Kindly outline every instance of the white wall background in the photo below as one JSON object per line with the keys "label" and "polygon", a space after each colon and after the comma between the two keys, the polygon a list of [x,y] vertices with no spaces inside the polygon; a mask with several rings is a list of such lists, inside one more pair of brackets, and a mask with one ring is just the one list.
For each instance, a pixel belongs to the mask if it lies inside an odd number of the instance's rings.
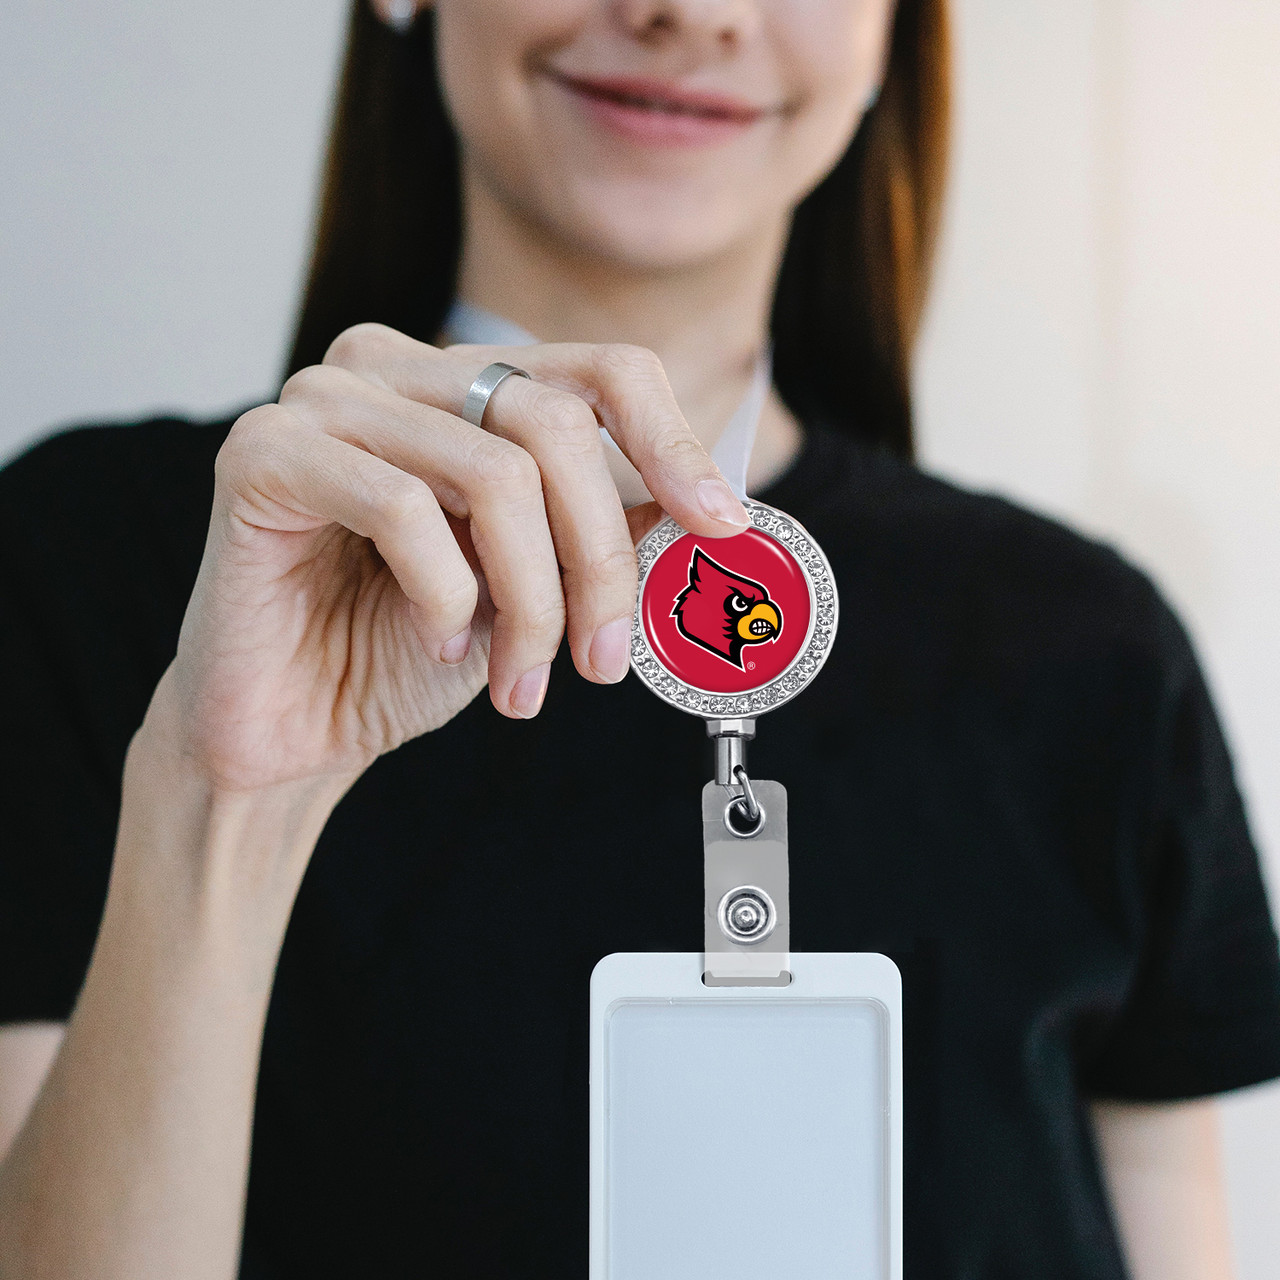
{"label": "white wall background", "polygon": [[[1280,186],[1280,3],[1254,0],[956,0],[960,83],[957,157],[941,271],[918,379],[927,463],[968,483],[999,489],[1112,540],[1153,572],[1191,625],[1227,725],[1276,898],[1280,874]],[[284,357],[300,282],[325,121],[347,0],[223,0],[211,5],[5,0],[0,34],[0,457],[60,423],[169,408],[203,414],[266,397]],[[1271,1280],[1280,1239],[1280,1085],[1238,1093],[1227,1104],[1228,1164],[1241,1280]]]}

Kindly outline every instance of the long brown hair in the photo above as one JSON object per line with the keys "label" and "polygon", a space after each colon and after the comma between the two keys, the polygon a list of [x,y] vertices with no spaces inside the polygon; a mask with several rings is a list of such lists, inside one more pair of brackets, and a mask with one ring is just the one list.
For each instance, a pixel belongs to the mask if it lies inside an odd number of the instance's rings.
{"label": "long brown hair", "polygon": [[[771,317],[775,382],[782,398],[801,421],[818,418],[904,457],[912,457],[911,356],[925,300],[945,178],[950,91],[947,0],[897,0],[884,86],[840,161],[796,208],[777,284]],[[372,14],[368,0],[354,0],[345,59],[334,114],[308,282],[285,375],[321,360],[331,340],[350,324],[374,319],[430,342],[438,332],[454,295],[462,231],[457,141],[437,83],[434,11],[424,11],[407,34],[396,34]]]}

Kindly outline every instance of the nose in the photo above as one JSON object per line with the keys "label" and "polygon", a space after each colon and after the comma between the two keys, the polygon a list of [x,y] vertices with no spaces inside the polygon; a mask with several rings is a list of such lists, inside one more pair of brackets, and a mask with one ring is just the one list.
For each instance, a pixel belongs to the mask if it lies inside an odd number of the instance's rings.
{"label": "nose", "polygon": [[620,20],[637,39],[654,44],[693,40],[723,52],[734,52],[755,34],[760,21],[759,0],[616,0]]}

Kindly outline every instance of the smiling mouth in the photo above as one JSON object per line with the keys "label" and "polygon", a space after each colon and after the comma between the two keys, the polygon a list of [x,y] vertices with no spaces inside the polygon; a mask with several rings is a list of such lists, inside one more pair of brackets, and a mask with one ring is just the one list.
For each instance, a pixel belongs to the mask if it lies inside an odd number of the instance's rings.
{"label": "smiling mouth", "polygon": [[728,119],[737,118],[725,112],[697,109],[623,93],[617,93],[587,88],[581,85],[574,85],[580,91],[597,98],[660,114],[682,115],[706,118]]}
{"label": "smiling mouth", "polygon": [[760,109],[737,109],[696,106],[620,91],[616,91],[558,74],[557,79],[567,87],[588,97],[663,116],[678,116],[734,122],[752,122],[765,113]]}

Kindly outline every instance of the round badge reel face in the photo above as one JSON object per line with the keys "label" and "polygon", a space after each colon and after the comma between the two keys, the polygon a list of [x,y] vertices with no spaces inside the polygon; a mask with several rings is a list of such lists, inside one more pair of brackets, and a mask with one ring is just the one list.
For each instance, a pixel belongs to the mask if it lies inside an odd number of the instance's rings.
{"label": "round badge reel face", "polygon": [[745,504],[752,523],[743,533],[723,539],[692,536],[668,516],[639,545],[640,586],[632,638],[632,669],[649,688],[670,704],[707,719],[753,717],[790,700],[813,679],[828,655],[836,631],[838,604],[833,576],[822,550],[797,521],[770,506],[749,500]]}

